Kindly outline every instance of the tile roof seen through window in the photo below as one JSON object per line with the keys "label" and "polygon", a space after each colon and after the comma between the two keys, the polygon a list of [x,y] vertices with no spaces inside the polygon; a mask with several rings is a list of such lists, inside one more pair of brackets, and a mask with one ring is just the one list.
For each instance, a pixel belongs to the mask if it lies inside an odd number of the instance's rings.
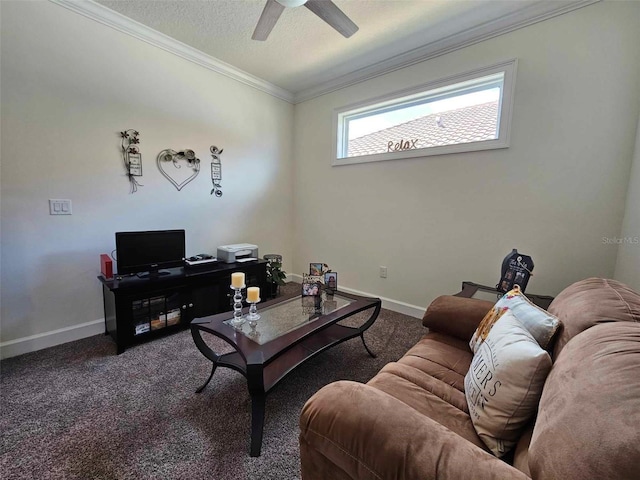
{"label": "tile roof seen through window", "polygon": [[349,143],[348,157],[352,157],[389,152],[390,141],[394,145],[402,140],[411,144],[417,139],[415,143],[416,148],[423,148],[497,139],[498,101],[486,103],[432,114],[353,139]]}

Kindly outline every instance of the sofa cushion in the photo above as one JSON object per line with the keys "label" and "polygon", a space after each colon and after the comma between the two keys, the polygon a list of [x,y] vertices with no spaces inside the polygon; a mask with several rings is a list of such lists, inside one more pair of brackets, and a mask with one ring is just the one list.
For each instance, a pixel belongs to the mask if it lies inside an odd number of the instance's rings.
{"label": "sofa cushion", "polygon": [[617,322],[594,326],[572,339],[560,353],[548,378],[540,403],[540,407],[529,450],[529,466],[533,478],[556,478],[565,480],[614,479],[640,479],[640,323]]}
{"label": "sofa cushion", "polygon": [[515,445],[524,427],[535,413],[546,377],[551,367],[551,360],[549,355],[538,343],[511,311],[507,311],[494,325],[474,356],[469,370],[465,377],[465,393],[474,427],[482,440],[496,456],[502,457]]}
{"label": "sofa cushion", "polygon": [[473,356],[468,347],[467,342],[436,332],[429,332],[406,353],[398,362],[413,366],[464,393],[464,377],[467,372]]}
{"label": "sofa cushion", "polygon": [[487,448],[477,435],[469,417],[467,404],[463,389],[464,376],[472,360],[472,355],[468,348],[467,342],[450,336],[435,332],[430,332],[425,335],[397,362],[387,364],[374,378],[369,381],[368,385],[385,392],[485,450]]}
{"label": "sofa cushion", "polygon": [[486,451],[486,447],[478,436],[471,422],[463,393],[418,369],[404,364],[394,362],[386,365],[367,385],[390,395],[418,412],[443,426]]}
{"label": "sofa cushion", "polygon": [[529,478],[484,450],[466,441],[457,434],[390,395],[370,386],[354,382],[339,381],[324,387],[308,400],[302,410],[300,421],[300,449],[302,478],[328,480],[348,478],[367,480],[396,479],[419,480],[431,479],[454,480],[469,478],[499,480],[525,480]]}
{"label": "sofa cushion", "polygon": [[598,278],[589,278],[573,284],[562,291],[554,300],[549,307],[549,311],[560,319],[562,324],[556,339],[553,354],[554,360],[570,339],[585,330],[597,324],[620,321],[640,322],[640,295],[624,284],[614,280]]}
{"label": "sofa cushion", "polygon": [[513,313],[535,339],[541,347],[546,349],[549,345],[551,340],[558,328],[560,323],[558,318],[533,303],[521,292],[518,286],[501,297],[483,319],[471,338],[469,345],[475,353],[479,346],[486,337],[492,326],[505,312],[509,311]]}

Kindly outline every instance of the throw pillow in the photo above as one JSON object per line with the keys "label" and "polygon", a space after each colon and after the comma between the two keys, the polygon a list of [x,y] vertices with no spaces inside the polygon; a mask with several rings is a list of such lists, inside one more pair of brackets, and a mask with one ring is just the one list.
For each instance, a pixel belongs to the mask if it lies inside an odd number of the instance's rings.
{"label": "throw pillow", "polygon": [[498,457],[503,456],[515,445],[523,429],[536,411],[545,381],[552,364],[550,356],[538,343],[511,311],[505,311],[495,323],[473,357],[471,365],[465,377],[465,394],[472,422],[478,435],[491,451]]}
{"label": "throw pillow", "polygon": [[511,311],[535,339],[542,348],[547,348],[553,336],[560,325],[560,320],[556,317],[533,303],[523,294],[518,286],[517,286],[502,297],[487,314],[481,322],[470,340],[469,345],[473,352],[476,353],[480,345],[486,338],[494,323],[507,311]]}

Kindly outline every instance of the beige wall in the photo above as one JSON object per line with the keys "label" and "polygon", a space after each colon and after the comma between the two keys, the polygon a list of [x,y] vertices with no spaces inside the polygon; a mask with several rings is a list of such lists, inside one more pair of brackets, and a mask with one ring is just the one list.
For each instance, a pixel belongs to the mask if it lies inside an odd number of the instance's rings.
{"label": "beige wall", "polygon": [[[638,126],[633,164],[629,178],[629,184],[627,193],[625,214],[621,234],[616,240],[618,247],[618,254],[614,277],[640,292],[640,117],[638,117]],[[640,99],[640,90],[637,98]]]}
{"label": "beige wall", "polygon": [[[540,23],[297,105],[295,115],[295,244],[294,271],[303,273],[311,261],[323,261],[339,272],[339,285],[422,307],[439,294],[457,292],[463,279],[493,285],[497,282],[502,258],[514,248],[534,257],[535,275],[529,283],[528,292],[553,295],[575,280],[590,276],[613,276],[618,248],[603,244],[602,237],[620,235],[625,203],[625,195],[636,133],[640,71],[640,2],[604,2]],[[332,167],[332,113],[335,108],[515,57],[519,58],[510,149]],[[378,278],[380,265],[388,267],[388,279]]]}
{"label": "beige wall", "polygon": [[[609,276],[615,275],[628,283],[638,282],[638,247],[606,244],[602,239],[638,235],[638,149],[633,172],[628,180],[636,137],[640,63],[635,47],[640,41],[640,2],[604,2],[294,106],[45,1],[1,1],[1,87],[1,278],[0,343],[6,345],[28,338],[90,325],[90,331],[99,331],[103,315],[97,255],[114,249],[114,231],[181,227],[187,230],[187,254],[211,251],[219,244],[244,241],[257,242],[262,252],[283,253],[287,272],[302,274],[312,261],[323,261],[339,272],[339,285],[423,308],[436,295],[457,291],[463,279],[495,284],[502,259],[514,246],[533,257],[537,268],[527,291],[554,294],[573,281],[590,275]],[[519,58],[511,148],[503,150],[337,167],[331,167],[332,109],[514,57]],[[194,148],[203,164],[197,179],[179,192],[156,170],[155,157],[164,148]],[[119,154],[119,130],[139,129],[144,168],[143,187],[131,196]],[[223,198],[210,197],[208,147],[213,144],[223,147]],[[71,198],[74,215],[54,217],[48,214],[48,198]],[[380,265],[388,267],[388,279],[377,276]]]}
{"label": "beige wall", "polygon": [[[2,1],[1,90],[2,108],[1,167],[2,290],[1,307],[1,342],[8,342],[98,320],[97,331],[103,316],[101,286],[97,279],[100,253],[113,251],[115,231],[180,228],[187,231],[187,254],[214,252],[217,245],[246,241],[259,244],[261,254],[274,251],[284,255],[286,270],[292,257],[292,105],[156,48],[47,1]],[[165,148],[194,149],[201,161],[201,173],[179,192],[157,171],[156,155]],[[131,128],[139,130],[144,174],[139,191],[131,195],[120,156],[118,131]],[[223,198],[211,196],[209,145],[223,147]],[[49,216],[49,198],[67,198],[73,201],[73,216]]]}

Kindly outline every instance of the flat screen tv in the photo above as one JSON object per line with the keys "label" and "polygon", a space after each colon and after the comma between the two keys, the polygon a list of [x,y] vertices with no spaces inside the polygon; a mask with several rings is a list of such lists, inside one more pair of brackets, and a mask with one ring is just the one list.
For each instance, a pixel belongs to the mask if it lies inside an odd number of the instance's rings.
{"label": "flat screen tv", "polygon": [[163,269],[184,266],[185,250],[185,230],[159,230],[154,231],[115,232],[117,268],[119,275],[136,274],[141,277],[164,275],[171,273]]}

